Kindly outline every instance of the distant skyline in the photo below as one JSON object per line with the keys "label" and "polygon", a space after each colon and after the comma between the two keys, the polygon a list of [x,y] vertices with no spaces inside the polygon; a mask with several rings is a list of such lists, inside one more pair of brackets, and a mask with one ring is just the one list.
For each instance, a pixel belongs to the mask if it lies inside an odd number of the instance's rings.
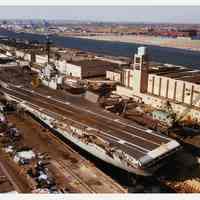
{"label": "distant skyline", "polygon": [[0,19],[35,19],[58,20],[72,20],[91,21],[114,22],[130,22],[165,23],[200,23],[200,6],[0,6]]}

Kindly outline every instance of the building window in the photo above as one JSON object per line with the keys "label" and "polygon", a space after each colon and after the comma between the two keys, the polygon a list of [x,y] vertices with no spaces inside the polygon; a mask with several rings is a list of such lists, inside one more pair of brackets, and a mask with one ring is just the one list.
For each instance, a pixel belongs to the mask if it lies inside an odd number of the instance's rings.
{"label": "building window", "polygon": [[140,66],[136,65],[135,68],[136,70],[140,70]]}
{"label": "building window", "polygon": [[135,63],[140,63],[140,59],[141,58],[137,57],[136,56]]}

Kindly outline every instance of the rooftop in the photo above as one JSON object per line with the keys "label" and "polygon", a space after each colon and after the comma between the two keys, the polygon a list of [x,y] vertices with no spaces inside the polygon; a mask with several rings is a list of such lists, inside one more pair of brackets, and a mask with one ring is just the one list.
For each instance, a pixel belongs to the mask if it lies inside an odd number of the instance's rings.
{"label": "rooftop", "polygon": [[96,68],[101,67],[101,70],[110,70],[118,67],[120,65],[106,61],[104,61],[96,59],[88,59],[86,60],[81,60],[73,61],[69,61],[69,63],[80,66],[85,69],[92,69]]}
{"label": "rooftop", "polygon": [[163,76],[174,79],[185,81],[197,84],[200,84],[200,70],[189,68],[182,67],[176,66],[172,67],[160,67],[160,68],[155,70],[151,70],[150,74],[151,73],[156,74],[156,75]]}

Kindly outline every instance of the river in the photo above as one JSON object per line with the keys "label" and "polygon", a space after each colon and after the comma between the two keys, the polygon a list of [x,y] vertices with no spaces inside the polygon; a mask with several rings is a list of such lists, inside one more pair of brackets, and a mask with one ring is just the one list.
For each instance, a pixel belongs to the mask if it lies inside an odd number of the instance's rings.
{"label": "river", "polygon": [[[81,49],[79,50],[94,52],[98,54],[104,54],[116,56],[130,57],[137,51],[137,47],[141,46],[141,44],[120,42],[101,41],[85,39],[69,37],[64,37],[53,35],[51,35],[50,38],[54,44],[61,47],[70,48]],[[200,52],[173,48],[155,46],[149,45],[144,45],[147,46],[150,57],[151,60],[156,62],[173,64],[185,66],[195,68],[200,68]],[[1,29],[0,35],[5,36],[12,38],[15,38],[31,40],[36,40],[43,43],[45,42],[46,38],[44,35],[41,35],[29,33],[17,33],[9,31],[2,31]]]}

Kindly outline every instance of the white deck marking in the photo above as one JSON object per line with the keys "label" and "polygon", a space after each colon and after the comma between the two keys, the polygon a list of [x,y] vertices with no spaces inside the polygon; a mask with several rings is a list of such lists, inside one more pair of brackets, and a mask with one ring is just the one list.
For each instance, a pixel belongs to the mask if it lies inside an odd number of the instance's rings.
{"label": "white deck marking", "polygon": [[[67,104],[68,105],[77,109],[82,110],[86,112],[90,113],[94,115],[99,116],[106,119],[110,121],[115,121],[115,119],[113,119],[101,114],[93,112],[93,111],[83,108],[79,106],[70,104],[71,105]],[[127,123],[120,121],[120,118],[118,122],[123,125],[126,126],[136,129],[143,132],[147,132],[145,131],[149,129],[141,128],[137,127],[133,125],[131,125]],[[170,138],[166,137],[163,135],[163,136],[152,131],[150,134],[158,137],[163,138],[169,141],[171,140]],[[65,104],[66,104],[65,101],[63,101],[59,100],[54,97],[50,99],[52,99],[53,100],[60,103]],[[45,98],[46,96],[41,94],[37,92],[34,93],[37,94],[37,95]],[[24,90],[28,92],[30,91],[24,88],[21,89]],[[14,85],[13,87],[15,87]]]}
{"label": "white deck marking", "polygon": [[118,143],[123,144],[125,144],[127,142],[123,140],[119,140]]}
{"label": "white deck marking", "polygon": [[[149,143],[160,146],[160,144],[155,142],[156,141],[154,141],[147,139],[144,138],[140,136],[133,134],[134,133],[130,134],[130,133],[126,131],[121,129],[120,132],[122,132],[132,137],[132,138],[136,137],[134,138],[138,138]],[[10,90],[25,96],[29,96],[28,95],[18,91],[12,90],[14,89],[8,89]],[[71,111],[64,109],[60,107],[59,108],[59,109],[64,111],[67,112],[73,113],[73,111]],[[52,100],[60,103],[63,104],[63,102],[55,99],[52,99]],[[42,95],[36,93],[37,95],[43,97],[43,98],[47,98],[46,96]],[[37,99],[37,101],[39,101],[43,103],[47,103],[42,101],[38,99]],[[75,107],[77,106],[69,105],[71,107]],[[85,111],[87,110],[83,109],[81,110]],[[146,129],[142,130],[142,131],[146,131],[144,130]],[[104,115],[99,115],[102,116]],[[112,121],[114,121],[113,119]]]}
{"label": "white deck marking", "polygon": [[[119,143],[120,144],[122,144],[118,142],[121,140],[121,139],[115,136],[110,135],[106,133],[105,132],[100,130],[86,125],[78,121],[76,121],[70,118],[66,117],[65,117],[66,119],[75,123],[77,123],[83,126],[83,127],[87,127],[86,126],[92,129],[98,133],[98,132],[102,134],[108,138],[111,139],[115,139],[115,141]],[[125,141],[126,145],[127,143],[129,147],[135,149],[134,147],[136,147],[138,151],[142,152],[144,154],[151,151],[151,150],[144,148],[135,144],[133,144],[127,141]],[[34,107],[35,107],[34,109],[38,108],[39,112],[40,111],[42,110],[44,113],[46,109],[41,109],[39,106],[29,102],[24,103],[27,104],[29,104],[33,106]],[[47,113],[51,113],[56,116],[60,116],[60,118],[63,118],[63,116],[57,113],[50,111],[46,111]],[[8,95],[10,96],[14,97],[13,98],[21,100],[23,103],[23,99],[21,99],[12,95]],[[123,144],[123,145],[127,146],[124,144]],[[25,94],[24,96],[26,96]]]}

